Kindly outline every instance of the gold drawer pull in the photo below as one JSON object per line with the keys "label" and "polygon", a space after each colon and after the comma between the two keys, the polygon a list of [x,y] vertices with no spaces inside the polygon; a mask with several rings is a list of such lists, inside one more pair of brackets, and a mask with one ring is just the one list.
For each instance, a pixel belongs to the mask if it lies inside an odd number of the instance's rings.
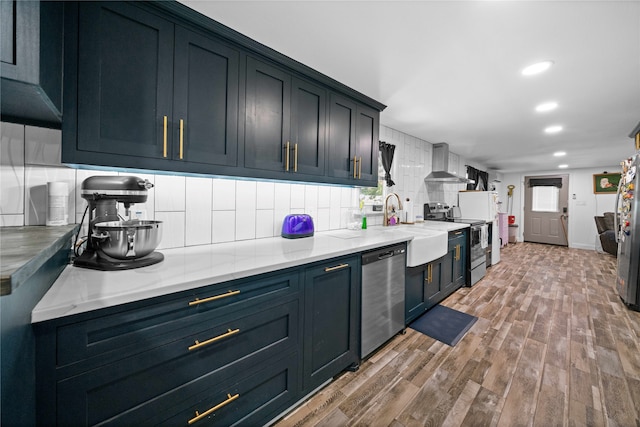
{"label": "gold drawer pull", "polygon": [[210,297],[203,299],[196,298],[195,300],[189,302],[189,306],[192,306],[220,299],[239,294],[240,292],[241,291],[237,290],[232,291],[230,290],[226,293]]}
{"label": "gold drawer pull", "polygon": [[362,157],[359,158],[358,175],[358,179],[361,179],[362,160]]}
{"label": "gold drawer pull", "polygon": [[239,328],[234,330],[228,329],[228,332],[225,333],[207,340],[202,342],[197,341],[196,339],[194,345],[188,347],[189,352],[190,351],[195,350],[202,347],[210,344],[220,340],[236,334],[240,332]]}
{"label": "gold drawer pull", "polygon": [[349,264],[348,264],[344,263],[346,264],[342,264],[332,267],[325,267],[324,271],[327,272],[335,271],[349,267]]}
{"label": "gold drawer pull", "polygon": [[182,160],[183,158],[183,145],[184,137],[183,139],[184,133],[184,120],[180,118],[180,129],[179,148],[179,159]]}
{"label": "gold drawer pull", "polygon": [[163,157],[167,159],[167,132],[168,118],[165,114],[165,116],[163,116]]}
{"label": "gold drawer pull", "polygon": [[298,143],[295,143],[294,146],[294,172],[297,172],[298,162]]}
{"label": "gold drawer pull", "polygon": [[207,416],[213,412],[221,408],[235,400],[239,398],[239,393],[232,396],[228,393],[228,398],[224,401],[206,411],[201,414],[197,411],[195,413],[196,416],[188,421],[189,426],[190,425],[203,418]]}
{"label": "gold drawer pull", "polygon": [[290,154],[290,143],[291,142],[287,141],[285,147],[285,171],[289,172]]}

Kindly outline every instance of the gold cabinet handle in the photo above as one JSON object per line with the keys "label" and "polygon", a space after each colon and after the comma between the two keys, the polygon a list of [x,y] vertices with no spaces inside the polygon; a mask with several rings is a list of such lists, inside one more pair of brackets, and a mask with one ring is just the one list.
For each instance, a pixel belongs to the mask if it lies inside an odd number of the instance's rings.
{"label": "gold cabinet handle", "polygon": [[285,171],[289,172],[290,153],[289,154],[290,148],[290,143],[288,140],[285,145]]}
{"label": "gold cabinet handle", "polygon": [[455,249],[456,249],[455,261],[456,260],[460,260],[461,251],[460,250],[460,245],[456,245]]}
{"label": "gold cabinet handle", "polygon": [[432,281],[432,264],[428,264],[427,269],[427,277],[424,281],[428,283],[431,283]]}
{"label": "gold cabinet handle", "polygon": [[294,172],[297,172],[298,156],[298,143],[295,143],[294,146]]}
{"label": "gold cabinet handle", "polygon": [[165,116],[163,116],[163,157],[167,159],[167,134],[168,118],[165,114]]}
{"label": "gold cabinet handle", "polygon": [[188,421],[189,426],[190,425],[207,416],[235,400],[239,398],[239,393],[232,396],[228,393],[227,395],[227,399],[211,408],[201,414],[197,410],[195,413],[196,416]]}
{"label": "gold cabinet handle", "polygon": [[362,160],[362,157],[359,158],[358,175],[358,179],[361,179]]}
{"label": "gold cabinet handle", "polygon": [[194,300],[189,302],[189,306],[192,306],[220,299],[239,294],[241,290],[229,290],[228,292],[210,297],[202,299],[197,298]]}
{"label": "gold cabinet handle", "polygon": [[214,337],[202,342],[195,340],[195,342],[192,346],[188,347],[189,351],[195,350],[218,341],[236,334],[240,332],[239,328],[234,330],[228,329],[228,332],[222,334],[218,336]]}
{"label": "gold cabinet handle", "polygon": [[327,272],[335,271],[349,267],[349,264],[345,263],[346,264],[342,264],[332,267],[325,267],[324,271]]}
{"label": "gold cabinet handle", "polygon": [[184,126],[184,120],[182,119],[180,119],[180,128],[179,147],[179,159],[182,160],[183,158],[183,146]]}
{"label": "gold cabinet handle", "polygon": [[356,176],[357,168],[357,158],[358,157],[354,156],[353,163],[354,163],[353,170],[353,178],[355,179],[357,175]]}

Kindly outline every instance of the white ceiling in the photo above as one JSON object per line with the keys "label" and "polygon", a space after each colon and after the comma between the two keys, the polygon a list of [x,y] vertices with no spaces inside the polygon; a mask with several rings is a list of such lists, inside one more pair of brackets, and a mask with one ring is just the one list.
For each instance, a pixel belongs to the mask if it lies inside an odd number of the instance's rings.
{"label": "white ceiling", "polygon": [[[562,162],[571,168],[612,168],[633,152],[633,141],[627,137],[640,120],[640,1],[213,1],[182,1],[192,8],[387,105],[381,116],[382,124],[430,142],[448,142],[451,150],[467,160],[504,173],[553,170]],[[520,74],[521,69],[534,62],[552,59],[556,63],[548,72],[528,78]],[[560,105],[555,111],[542,114],[533,111],[537,104],[551,99]],[[545,134],[542,129],[555,124],[563,125],[565,131],[552,135]],[[559,149],[569,154],[560,161],[551,155]]]}

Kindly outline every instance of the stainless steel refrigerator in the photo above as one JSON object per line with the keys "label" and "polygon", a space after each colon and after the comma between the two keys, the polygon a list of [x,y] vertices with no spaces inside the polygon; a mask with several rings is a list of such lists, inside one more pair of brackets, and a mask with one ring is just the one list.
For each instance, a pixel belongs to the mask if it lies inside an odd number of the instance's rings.
{"label": "stainless steel refrigerator", "polygon": [[639,180],[640,170],[640,123],[630,136],[636,138],[636,154],[622,162],[622,173],[616,200],[616,224],[618,248],[617,263],[617,276],[616,285],[618,293],[625,304],[634,310],[640,311],[640,251],[640,209],[636,192],[640,184]]}

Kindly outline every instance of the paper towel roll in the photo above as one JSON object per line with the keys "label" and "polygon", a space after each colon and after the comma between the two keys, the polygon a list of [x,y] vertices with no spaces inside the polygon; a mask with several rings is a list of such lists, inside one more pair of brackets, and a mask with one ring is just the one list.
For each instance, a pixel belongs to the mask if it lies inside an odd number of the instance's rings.
{"label": "paper towel roll", "polygon": [[67,207],[68,195],[68,184],[64,182],[47,182],[47,197],[46,220],[46,226],[56,226],[67,225],[68,221],[68,211]]}
{"label": "paper towel roll", "polygon": [[414,223],[415,221],[415,217],[413,203],[410,199],[407,198],[404,204],[405,220],[406,223]]}

